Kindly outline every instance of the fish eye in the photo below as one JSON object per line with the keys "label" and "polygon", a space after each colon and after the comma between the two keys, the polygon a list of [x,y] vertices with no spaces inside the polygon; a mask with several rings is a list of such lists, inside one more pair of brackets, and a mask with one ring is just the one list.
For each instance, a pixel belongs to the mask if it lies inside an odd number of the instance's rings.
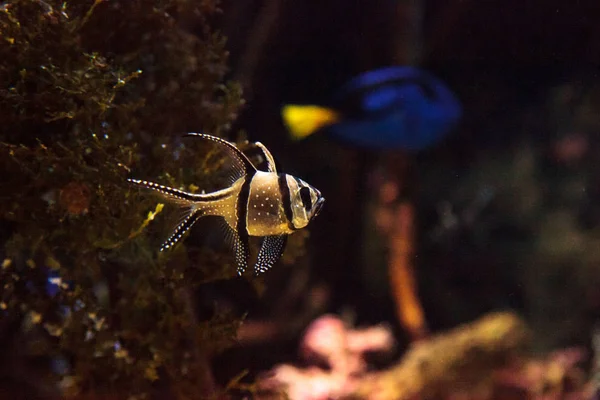
{"label": "fish eye", "polygon": [[307,187],[302,187],[300,190],[300,196],[303,203],[303,205],[306,210],[310,210],[312,206],[311,196],[310,193],[310,189]]}

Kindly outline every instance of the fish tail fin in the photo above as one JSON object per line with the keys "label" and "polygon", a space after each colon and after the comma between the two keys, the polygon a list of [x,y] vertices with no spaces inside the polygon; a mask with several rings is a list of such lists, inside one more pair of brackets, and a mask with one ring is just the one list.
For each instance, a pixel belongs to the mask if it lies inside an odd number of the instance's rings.
{"label": "fish tail fin", "polygon": [[151,190],[165,199],[171,202],[173,202],[181,206],[187,206],[199,200],[203,200],[200,195],[190,193],[153,182],[143,180],[128,178],[127,181],[131,184],[138,187]]}
{"label": "fish tail fin", "polygon": [[339,113],[329,108],[312,105],[285,105],[282,109],[282,117],[292,139],[299,140],[306,138],[320,129],[338,122],[341,118]]}
{"label": "fish tail fin", "polygon": [[163,242],[159,250],[162,252],[172,247],[179,242],[187,231],[197,222],[200,217],[206,215],[206,211],[210,208],[214,201],[218,201],[231,196],[230,190],[226,189],[210,193],[205,193],[199,194],[186,192],[182,190],[166,186],[153,182],[129,178],[127,181],[131,184],[138,187],[151,190],[172,204],[176,205],[176,220],[169,231],[171,233],[167,240]]}

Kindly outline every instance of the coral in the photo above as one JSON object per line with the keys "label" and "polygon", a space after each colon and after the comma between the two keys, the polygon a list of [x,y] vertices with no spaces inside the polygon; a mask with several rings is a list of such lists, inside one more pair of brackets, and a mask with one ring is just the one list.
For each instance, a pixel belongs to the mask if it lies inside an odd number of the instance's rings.
{"label": "coral", "polygon": [[385,243],[387,268],[391,291],[396,308],[396,314],[398,321],[412,340],[418,340],[428,336],[428,328],[422,304],[419,298],[416,275],[415,258],[417,231],[415,226],[416,212],[415,207],[409,199],[410,188],[411,184],[409,171],[410,159],[402,154],[396,155],[387,155],[387,162],[383,164],[382,170],[374,171],[371,178],[375,194],[372,200],[373,226]]}
{"label": "coral", "polygon": [[360,379],[367,371],[367,365],[364,359],[365,354],[371,352],[386,352],[392,349],[394,342],[391,332],[387,327],[381,326],[359,329],[350,329],[346,328],[343,321],[334,315],[325,315],[312,322],[306,330],[301,345],[301,353],[304,359],[326,365],[327,370],[314,366],[304,369],[289,365],[278,365],[259,382],[260,389],[274,391],[283,390],[290,399],[297,400],[314,400],[334,398],[350,394],[356,387]]}
{"label": "coral", "polygon": [[508,363],[523,350],[530,333],[521,319],[511,313],[496,313],[485,316],[478,320],[423,341],[414,343],[398,364],[383,372],[373,374],[363,379],[354,394],[359,398],[386,399],[443,398],[452,394],[462,393],[470,393],[472,398],[479,398],[474,394],[488,390],[493,372]]}
{"label": "coral", "polygon": [[388,234],[389,250],[388,270],[390,275],[390,279],[396,305],[396,313],[400,322],[414,341],[420,339],[429,334],[422,306],[417,293],[417,286],[413,263],[414,253],[414,208],[410,203],[406,202],[392,206],[392,218],[390,223],[393,227]]}
{"label": "coral", "polygon": [[[228,259],[205,257],[194,267],[182,249],[165,256],[155,256],[160,235],[145,234],[149,221],[164,214],[151,196],[141,196],[124,181],[134,169],[136,176],[151,176],[168,184],[184,181],[204,186],[217,161],[208,158],[207,149],[173,139],[188,130],[201,130],[221,136],[229,127],[242,103],[238,86],[224,81],[227,57],[223,37],[212,32],[207,20],[218,10],[214,1],[159,0],[107,1],[10,0],[0,5],[0,172],[3,178],[0,184],[0,306],[0,350],[5,356],[0,364],[2,382],[19,382],[34,393],[27,398],[86,395],[144,396],[159,391],[183,399],[214,391],[206,360],[233,340],[239,321],[229,315],[217,315],[209,321],[196,321],[190,291],[205,282],[234,276]],[[185,31],[177,21],[182,16],[195,21],[199,35]]]}
{"label": "coral", "polygon": [[[265,399],[278,393],[284,398],[310,400],[337,398],[360,399],[446,399],[454,398],[491,399],[499,388],[508,389],[523,388],[512,383],[506,384],[500,377],[521,376],[526,365],[534,365],[534,361],[519,358],[529,337],[529,330],[519,318],[509,313],[495,313],[445,333],[438,334],[413,343],[398,363],[385,370],[378,372],[369,371],[363,357],[366,352],[391,350],[393,339],[388,329],[380,326],[356,330],[345,328],[343,322],[334,316],[325,315],[312,323],[307,330],[301,344],[302,355],[310,361],[323,363],[328,369],[312,366],[304,368],[287,365],[276,366],[258,382]],[[545,364],[544,371],[551,371],[550,366],[560,366],[560,378],[572,373],[567,371],[578,359],[578,353],[565,352]],[[537,377],[534,384],[527,381],[527,387],[543,382]],[[546,372],[538,376],[549,377]]]}
{"label": "coral", "polygon": [[584,350],[577,348],[571,348],[553,352],[541,359],[528,359],[495,371],[494,381],[498,391],[510,389],[523,397],[542,400],[547,399],[578,399],[591,397],[585,395],[584,374],[579,364],[587,358]]}

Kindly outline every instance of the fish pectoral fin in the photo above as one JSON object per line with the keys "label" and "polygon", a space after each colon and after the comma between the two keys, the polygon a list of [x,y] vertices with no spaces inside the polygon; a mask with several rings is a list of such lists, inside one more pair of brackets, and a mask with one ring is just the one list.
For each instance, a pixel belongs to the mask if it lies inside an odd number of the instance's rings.
{"label": "fish pectoral fin", "polygon": [[160,247],[159,251],[164,251],[174,246],[183,236],[197,221],[202,215],[202,210],[192,209],[175,228],[173,232],[165,242]]}
{"label": "fish pectoral fin", "polygon": [[285,124],[289,131],[291,137],[298,140],[306,138],[317,131],[327,126],[337,123],[341,118],[338,112],[329,108],[312,105],[287,105],[282,108],[282,117]]}
{"label": "fish pectoral fin", "polygon": [[268,236],[264,237],[258,256],[254,271],[255,275],[266,272],[275,265],[275,264],[281,257],[284,251],[287,241],[288,235],[280,235],[278,236]]}

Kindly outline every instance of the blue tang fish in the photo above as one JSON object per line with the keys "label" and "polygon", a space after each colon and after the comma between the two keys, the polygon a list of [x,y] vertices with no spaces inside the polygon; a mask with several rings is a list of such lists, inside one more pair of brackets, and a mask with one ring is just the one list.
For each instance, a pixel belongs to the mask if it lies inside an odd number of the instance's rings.
{"label": "blue tang fish", "polygon": [[400,148],[410,150],[419,150],[430,146],[443,138],[458,122],[462,113],[462,107],[453,93],[442,81],[428,73],[414,67],[398,66],[369,71],[356,77],[343,86],[335,97],[331,107],[312,105],[285,105],[282,110],[282,116],[292,138],[302,139],[316,132],[325,131],[342,140],[364,147],[378,149]]}

